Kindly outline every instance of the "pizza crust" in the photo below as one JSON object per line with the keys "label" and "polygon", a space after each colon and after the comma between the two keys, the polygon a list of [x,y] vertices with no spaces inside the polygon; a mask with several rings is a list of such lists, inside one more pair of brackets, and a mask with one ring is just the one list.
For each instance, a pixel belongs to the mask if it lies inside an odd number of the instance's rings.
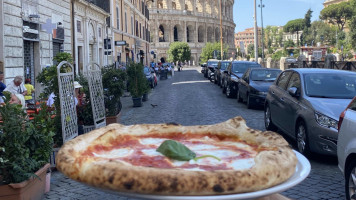
{"label": "pizza crust", "polygon": [[[207,195],[228,194],[250,192],[265,189],[281,183],[285,181],[294,174],[297,161],[296,155],[282,136],[270,131],[262,132],[247,127],[245,121],[240,117],[236,117],[225,122],[213,125],[193,126],[186,126],[167,124],[158,124],[154,125],[150,124],[126,126],[118,124],[112,124],[105,127],[77,137],[63,145],[56,158],[57,169],[72,179],[83,182],[96,187],[123,192],[132,192],[145,194],[168,195]],[[238,135],[240,139],[257,145],[262,148],[272,148],[275,150],[261,151],[255,158],[255,164],[251,169],[238,171],[232,170],[200,171],[191,171],[176,169],[167,169],[133,166],[117,160],[110,160],[107,162],[92,160],[80,161],[80,153],[87,149],[89,145],[98,144],[104,144],[108,141],[121,135],[143,135],[150,133],[158,133],[163,135],[168,133],[197,134],[206,133],[222,135]]]}

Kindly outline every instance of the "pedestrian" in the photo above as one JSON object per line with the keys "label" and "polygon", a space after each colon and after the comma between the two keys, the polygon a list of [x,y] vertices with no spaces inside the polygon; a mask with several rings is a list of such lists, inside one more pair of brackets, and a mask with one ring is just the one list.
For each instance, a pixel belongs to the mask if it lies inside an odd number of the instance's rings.
{"label": "pedestrian", "polygon": [[3,96],[4,98],[3,91],[5,90],[6,86],[3,82],[4,76],[2,71],[0,71],[0,103],[4,103],[4,101]]}
{"label": "pedestrian", "polygon": [[10,82],[6,87],[4,91],[9,91],[10,93],[17,94],[22,94],[24,97],[27,93],[27,90],[24,85],[23,82],[23,77],[21,76],[16,76],[13,81]]}
{"label": "pedestrian", "polygon": [[27,94],[25,96],[25,101],[26,103],[35,104],[33,100],[32,93],[35,92],[35,88],[34,87],[31,83],[31,79],[27,78],[29,79],[25,79],[25,85],[24,85],[27,90]]}

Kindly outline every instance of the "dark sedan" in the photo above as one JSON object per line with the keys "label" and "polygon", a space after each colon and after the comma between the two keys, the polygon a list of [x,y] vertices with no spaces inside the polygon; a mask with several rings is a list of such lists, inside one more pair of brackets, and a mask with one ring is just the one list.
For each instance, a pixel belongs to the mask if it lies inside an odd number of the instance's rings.
{"label": "dark sedan", "polygon": [[280,73],[282,71],[278,69],[255,68],[251,68],[246,71],[242,77],[238,82],[237,101],[239,102],[246,101],[247,107],[249,109],[257,105],[263,106],[265,101],[266,96],[269,88],[273,83]]}
{"label": "dark sedan", "polygon": [[224,73],[224,72],[231,63],[231,61],[222,61],[218,63],[217,69],[214,74],[214,81],[215,79],[214,83],[219,85],[221,88],[223,84],[223,80],[222,77]]}

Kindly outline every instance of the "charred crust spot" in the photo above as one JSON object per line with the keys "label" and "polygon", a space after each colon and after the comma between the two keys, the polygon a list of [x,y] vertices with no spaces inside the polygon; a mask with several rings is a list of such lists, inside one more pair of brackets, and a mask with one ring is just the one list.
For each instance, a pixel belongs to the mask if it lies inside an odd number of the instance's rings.
{"label": "charred crust spot", "polygon": [[157,192],[161,192],[165,190],[165,188],[162,182],[163,181],[158,180],[154,182],[158,183],[157,184],[157,186],[154,191]]}
{"label": "charred crust spot", "polygon": [[256,132],[257,131],[253,130],[249,133],[253,134],[256,133]]}
{"label": "charred crust spot", "polygon": [[232,191],[236,188],[233,187],[230,187],[229,186],[228,191]]}
{"label": "charred crust spot", "polygon": [[236,118],[237,121],[241,121],[244,120],[240,117]]}
{"label": "charred crust spot", "polygon": [[221,193],[225,191],[224,190],[221,186],[220,184],[217,184],[213,186],[214,193],[215,192]]}
{"label": "charred crust spot", "polygon": [[172,190],[176,191],[178,187],[178,185],[177,178],[173,178],[170,186]]}
{"label": "charred crust spot", "polygon": [[111,183],[112,185],[114,178],[114,176],[110,176],[108,180],[110,184]]}
{"label": "charred crust spot", "polygon": [[128,181],[123,183],[124,187],[128,190],[131,190],[134,184],[134,181],[132,180],[130,181]]}
{"label": "charred crust spot", "polygon": [[180,124],[173,122],[168,122],[170,123],[166,123],[166,125],[169,125],[180,126]]}

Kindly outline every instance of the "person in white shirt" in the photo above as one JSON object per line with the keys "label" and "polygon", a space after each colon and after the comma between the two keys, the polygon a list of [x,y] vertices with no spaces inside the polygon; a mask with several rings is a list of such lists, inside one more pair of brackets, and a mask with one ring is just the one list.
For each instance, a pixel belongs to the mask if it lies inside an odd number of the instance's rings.
{"label": "person in white shirt", "polygon": [[24,85],[23,83],[23,79],[22,76],[16,76],[13,81],[10,82],[7,86],[4,91],[8,91],[13,94],[22,94],[24,97],[27,93],[27,90]]}

